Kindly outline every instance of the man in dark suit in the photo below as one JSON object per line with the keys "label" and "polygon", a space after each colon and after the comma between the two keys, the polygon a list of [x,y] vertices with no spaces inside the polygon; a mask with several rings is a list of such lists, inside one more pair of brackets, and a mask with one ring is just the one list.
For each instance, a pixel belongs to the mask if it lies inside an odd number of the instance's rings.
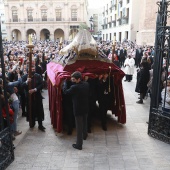
{"label": "man in dark suit", "polygon": [[[102,129],[105,131],[107,131],[107,112],[111,107],[113,100],[114,102],[113,98],[114,94],[113,96],[113,78],[109,77],[108,73],[104,73],[103,75],[100,75],[97,83],[97,91],[98,97],[99,109],[101,121]],[[110,83],[109,81],[110,78]]]}
{"label": "man in dark suit", "polygon": [[136,62],[135,66],[136,64],[136,68],[140,67],[140,65],[143,54],[142,48],[137,48],[139,49],[136,49],[135,62]]}
{"label": "man in dark suit", "polygon": [[89,109],[89,85],[87,82],[81,81],[82,76],[80,72],[76,71],[71,76],[71,80],[74,84],[68,88],[67,85],[67,81],[64,82],[63,87],[63,93],[67,95],[71,95],[72,97],[73,108],[73,112],[75,117],[76,128],[77,132],[77,139],[76,144],[72,144],[73,148],[80,150],[82,150],[83,140],[83,139],[86,140],[87,136],[87,116]]}
{"label": "man in dark suit", "polygon": [[122,48],[120,51],[120,67],[124,66],[124,63],[127,56],[127,52],[126,49]]}

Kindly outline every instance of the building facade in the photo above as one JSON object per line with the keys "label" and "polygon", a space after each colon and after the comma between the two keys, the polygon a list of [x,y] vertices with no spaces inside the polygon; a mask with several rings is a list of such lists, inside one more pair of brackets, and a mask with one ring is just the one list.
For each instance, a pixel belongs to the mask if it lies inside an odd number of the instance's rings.
{"label": "building facade", "polygon": [[4,4],[3,0],[0,0],[0,17],[1,25],[2,39],[5,40],[7,39],[7,34],[5,22],[5,15]]}
{"label": "building facade", "polygon": [[114,40],[122,42],[124,39],[134,41],[136,40],[136,35],[139,28],[139,13],[140,15],[139,8],[140,0],[107,0],[105,5],[103,9],[103,22],[102,27],[103,25],[102,37],[104,41],[110,41]]}
{"label": "building facade", "polygon": [[156,23],[157,13],[158,9],[158,5],[156,4],[157,0],[142,0],[140,3],[140,8],[142,12],[141,11],[140,16],[139,31],[137,33],[137,38],[136,40],[137,44],[142,45],[154,45],[155,41]]}
{"label": "building facade", "polygon": [[28,40],[29,33],[36,40],[47,40],[45,39],[54,40],[58,40],[62,38],[62,40],[70,40],[74,38],[79,29],[79,24],[87,24],[87,7],[88,3],[87,0],[4,0],[5,11],[7,35],[7,40],[19,41],[22,40]]}
{"label": "building facade", "polygon": [[96,40],[100,40],[101,39],[102,31],[102,8],[98,8],[96,9],[92,8],[88,8],[88,15],[89,25],[88,23],[89,29],[90,31],[93,36]]}

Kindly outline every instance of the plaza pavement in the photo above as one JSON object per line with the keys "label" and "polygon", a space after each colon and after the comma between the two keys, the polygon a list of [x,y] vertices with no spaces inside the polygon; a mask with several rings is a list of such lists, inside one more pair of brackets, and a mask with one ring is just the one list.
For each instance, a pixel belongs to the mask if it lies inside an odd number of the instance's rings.
{"label": "plaza pavement", "polygon": [[93,125],[92,132],[84,143],[82,151],[76,150],[72,148],[72,145],[75,141],[75,128],[72,136],[68,136],[65,132],[61,134],[56,134],[50,123],[50,116],[48,106],[48,95],[47,91],[44,91],[43,96],[45,97],[44,101],[45,118],[44,125],[46,128],[46,132],[44,133],[38,130],[37,124],[34,129],[29,129],[28,123],[25,120],[25,118],[20,117],[18,123],[18,129],[24,131],[21,135],[17,137],[14,143],[16,147],[15,152],[15,160],[6,170],[170,170],[170,145],[167,144],[150,137],[147,133],[147,127],[146,121],[148,121],[149,113],[149,105],[150,99],[144,100],[144,105],[136,104],[138,94],[134,92],[136,81],[136,77],[135,75],[132,82],[123,82],[123,84],[127,114],[127,123],[124,125],[118,124],[115,117],[108,113],[108,129],[106,132],[101,129],[100,122],[96,120]]}

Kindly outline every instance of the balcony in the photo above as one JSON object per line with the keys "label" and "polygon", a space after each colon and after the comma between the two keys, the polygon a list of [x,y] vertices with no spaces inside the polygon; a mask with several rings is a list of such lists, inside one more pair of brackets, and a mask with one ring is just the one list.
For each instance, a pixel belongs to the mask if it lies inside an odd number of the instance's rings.
{"label": "balcony", "polygon": [[121,18],[118,18],[117,21],[121,21]]}
{"label": "balcony", "polygon": [[62,21],[62,18],[56,18],[56,21]]}
{"label": "balcony", "polygon": [[33,18],[28,18],[28,22],[33,22]]}
{"label": "balcony", "polygon": [[45,17],[44,19],[43,17],[41,21],[47,21],[47,18]]}
{"label": "balcony", "polygon": [[73,21],[80,21],[80,19],[78,18],[66,18],[68,19],[60,18],[28,18],[22,19],[12,18],[14,19],[10,19],[6,22],[17,22],[21,23],[30,22],[28,23],[35,22],[54,22],[58,21],[62,22],[66,21],[64,22]]}
{"label": "balcony", "polygon": [[115,3],[116,4],[112,4],[112,8],[116,7],[117,4]]}
{"label": "balcony", "polygon": [[18,18],[13,18],[12,21],[15,22],[19,22]]}
{"label": "balcony", "polygon": [[122,21],[121,21],[123,26],[123,24],[128,24],[129,22],[129,18],[127,17],[122,17]]}
{"label": "balcony", "polygon": [[121,18],[125,19],[129,19],[129,16],[127,15],[125,15]]}
{"label": "balcony", "polygon": [[71,18],[71,21],[77,21],[77,18]]}

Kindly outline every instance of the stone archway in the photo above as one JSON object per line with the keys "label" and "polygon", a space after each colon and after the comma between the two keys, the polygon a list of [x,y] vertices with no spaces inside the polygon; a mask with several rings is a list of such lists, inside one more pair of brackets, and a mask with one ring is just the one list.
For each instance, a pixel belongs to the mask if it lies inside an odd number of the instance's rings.
{"label": "stone archway", "polygon": [[40,33],[40,40],[50,40],[50,31],[47,29],[42,29]]}
{"label": "stone archway", "polygon": [[12,41],[21,41],[22,40],[21,37],[22,39],[21,35],[21,31],[17,29],[14,29],[12,32],[11,37],[12,35]]}
{"label": "stone archway", "polygon": [[71,30],[70,28],[69,36],[69,40],[73,40],[76,35],[79,31],[79,30],[75,28],[75,30],[73,27]]}
{"label": "stone archway", "polygon": [[61,37],[62,38],[62,42],[63,41],[65,37],[64,36],[64,31],[61,29],[56,29],[54,33],[54,40],[56,41],[60,41]]}
{"label": "stone archway", "polygon": [[33,40],[36,40],[37,36],[36,35],[36,31],[33,29],[28,29],[26,33],[26,39],[28,39],[29,35],[32,35]]}

